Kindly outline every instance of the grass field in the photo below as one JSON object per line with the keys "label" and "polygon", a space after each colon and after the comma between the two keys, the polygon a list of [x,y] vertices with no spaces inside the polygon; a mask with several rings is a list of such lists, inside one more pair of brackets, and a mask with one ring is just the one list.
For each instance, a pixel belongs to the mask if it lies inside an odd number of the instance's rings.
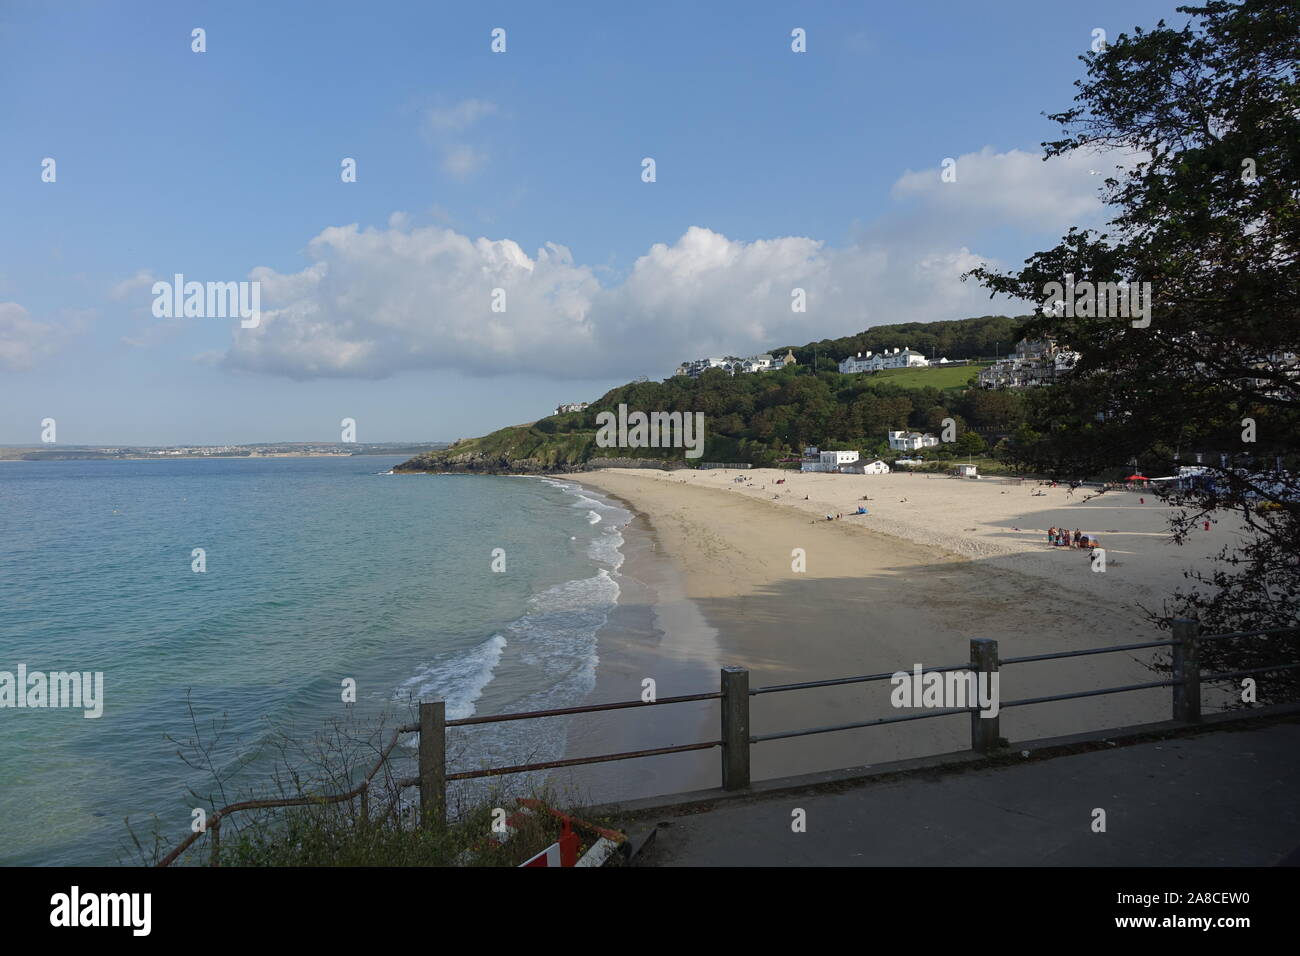
{"label": "grass field", "polygon": [[902,369],[887,369],[873,374],[875,377],[906,388],[919,389],[929,387],[939,389],[962,388],[970,384],[975,378],[979,370],[986,362],[979,365],[966,365],[954,367],[937,367]]}

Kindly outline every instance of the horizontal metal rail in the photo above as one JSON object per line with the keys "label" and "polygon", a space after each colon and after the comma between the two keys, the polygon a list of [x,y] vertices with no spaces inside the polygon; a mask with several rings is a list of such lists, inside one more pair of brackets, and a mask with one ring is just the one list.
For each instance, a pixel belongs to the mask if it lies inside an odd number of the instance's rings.
{"label": "horizontal metal rail", "polygon": [[[966,713],[977,712],[982,708],[972,706],[963,708],[932,709],[919,713],[820,727],[752,736],[750,740],[754,743],[816,734],[833,732],[935,717]],[[1177,682],[1170,680],[1024,699],[999,703],[999,709],[1034,704],[1173,686]]]}
{"label": "horizontal metal rail", "polygon": [[[780,685],[772,685],[751,689],[748,695],[753,696],[763,694],[875,681],[892,678],[898,671],[875,674]],[[941,673],[971,669],[971,664],[967,663],[938,667],[922,668],[922,673]],[[915,670],[910,670],[903,673],[913,674]]]}
{"label": "horizontal metal rail", "polygon": [[1201,681],[1216,681],[1233,679],[1254,674],[1274,672],[1278,671],[1300,669],[1300,663],[1282,665],[1266,666],[1232,672],[1201,675]]}
{"label": "horizontal metal rail", "polygon": [[[1179,641],[1168,639],[1164,640],[1114,645],[1103,647],[999,659],[999,665],[1016,664],[1061,659],[1176,645]],[[896,673],[913,674],[914,670],[901,670],[851,677],[777,685],[770,685],[749,690],[750,696],[771,693],[842,685],[891,679]],[[970,663],[922,668],[921,673],[941,673],[971,669]]]}
{"label": "horizontal metal rail", "polygon": [[681,745],[596,756],[569,758],[560,760],[452,773],[446,775],[447,781],[479,778],[525,772],[615,761],[683,752],[704,750],[719,746],[723,742],[719,740],[695,744]]}
{"label": "horizontal metal rail", "polygon": [[999,664],[1003,665],[1070,658],[1165,646],[1171,646],[1179,642],[1173,640],[1163,640],[1128,644],[1053,653],[999,659]]}
{"label": "horizontal metal rail", "polygon": [[1000,709],[1043,703],[1098,696],[1165,687],[1172,687],[1180,682],[1172,680],[1166,680],[1109,688],[1009,701],[1000,703]]}
{"label": "horizontal metal rail", "polygon": [[670,697],[649,701],[642,700],[589,705],[496,715],[489,715],[456,719],[445,721],[448,727],[473,725],[529,719],[573,715],[577,714],[709,700],[720,699],[722,694],[717,692]]}
{"label": "horizontal metal rail", "polygon": [[751,736],[749,742],[754,743],[868,727],[914,720],[968,713],[978,708],[967,707],[929,710],[923,712],[857,722]]}
{"label": "horizontal metal rail", "polygon": [[384,766],[403,733],[409,732],[405,725],[394,730],[386,747],[382,749],[377,760],[358,786],[343,793],[243,801],[225,806],[214,812],[206,818],[204,830],[193,832],[157,863],[157,867],[167,867],[206,832],[210,832],[212,850],[209,865],[218,866],[220,861],[219,836],[223,819],[232,813],[254,809],[270,809],[339,803],[361,797],[364,816],[367,805],[368,791],[374,778]]}
{"label": "horizontal metal rail", "polygon": [[1198,636],[1199,641],[1221,640],[1237,638],[1263,636],[1288,634],[1300,634],[1300,627],[1288,626],[1257,630]]}

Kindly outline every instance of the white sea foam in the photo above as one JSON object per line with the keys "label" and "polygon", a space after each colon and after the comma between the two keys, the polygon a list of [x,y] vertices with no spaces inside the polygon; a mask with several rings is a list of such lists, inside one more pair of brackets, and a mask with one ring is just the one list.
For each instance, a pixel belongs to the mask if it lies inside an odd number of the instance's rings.
{"label": "white sea foam", "polygon": [[549,677],[549,694],[555,699],[574,700],[586,695],[594,687],[597,662],[596,635],[606,622],[610,611],[616,606],[620,588],[607,570],[602,568],[591,578],[568,581],[548,588],[530,599],[528,613],[511,624],[508,629],[525,665]]}
{"label": "white sea foam", "polygon": [[476,710],[475,704],[492,678],[508,641],[504,636],[497,634],[469,651],[448,656],[429,665],[420,673],[403,682],[398,689],[397,698],[402,699],[441,699],[446,701],[446,715],[449,720],[472,716]]}
{"label": "white sea foam", "polygon": [[[528,598],[525,613],[501,629],[487,644],[452,659],[436,663],[419,678],[409,680],[402,690],[418,686],[425,695],[442,696],[448,701],[448,718],[473,715],[476,702],[492,680],[499,690],[491,706],[515,712],[571,705],[585,699],[595,687],[599,661],[597,636],[617,604],[621,588],[614,576],[623,562],[621,529],[631,518],[629,511],[586,494],[576,484],[544,478],[544,482],[565,492],[574,508],[584,512],[593,534],[584,551],[599,566],[593,576],[553,584]],[[564,753],[567,719],[556,718],[485,725],[476,729],[474,759],[479,763],[506,764],[556,759]],[[510,649],[501,666],[503,649]]]}
{"label": "white sea foam", "polygon": [[621,568],[624,558],[621,548],[624,542],[624,538],[617,527],[612,527],[609,531],[593,539],[588,546],[587,554],[594,560],[611,567],[616,571]]}

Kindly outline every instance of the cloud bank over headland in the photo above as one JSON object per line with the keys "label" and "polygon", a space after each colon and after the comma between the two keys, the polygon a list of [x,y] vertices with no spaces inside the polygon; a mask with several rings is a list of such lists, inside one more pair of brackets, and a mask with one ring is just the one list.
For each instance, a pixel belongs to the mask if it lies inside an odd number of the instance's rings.
{"label": "cloud bank over headland", "polygon": [[[988,149],[957,158],[957,182],[941,182],[937,171],[905,172],[890,193],[900,204],[890,221],[875,223],[845,247],[798,235],[745,241],[694,225],[671,243],[655,243],[617,281],[601,282],[594,266],[577,263],[568,248],[550,242],[531,256],[512,239],[472,238],[445,227],[411,227],[397,214],[385,228],[329,227],[306,247],[312,263],[299,273],[283,274],[262,266],[249,275],[262,283],[263,318],[259,328],[238,330],[221,361],[226,367],[296,378],[335,377],[379,378],[407,369],[453,368],[481,376],[529,372],[563,379],[665,373],[683,359],[709,354],[743,354],[853,332],[881,323],[946,319],[1028,306],[988,300],[987,292],[959,276],[987,258],[952,239],[972,229],[1009,225],[1062,229],[1099,213],[1098,179],[1082,157],[1044,162],[1018,150],[997,154]],[[806,293],[806,312],[791,309],[794,289]]]}
{"label": "cloud bank over headland", "polygon": [[[892,321],[946,318],[987,307],[987,298],[975,287],[963,287],[956,277],[981,260],[964,248],[918,256],[879,244],[835,249],[811,238],[791,237],[745,242],[694,226],[672,244],[655,244],[617,285],[602,286],[591,266],[575,263],[567,247],[549,243],[530,257],[514,240],[476,239],[439,227],[364,229],[353,225],[326,229],[307,246],[314,264],[289,276],[261,267],[249,275],[262,283],[263,314],[259,329],[240,330],[222,362],[228,367],[300,378],[325,376],[382,377],[404,369],[452,367],[480,375],[527,372],[563,377],[645,374],[700,354],[746,353]],[[793,289],[805,290],[807,312],[792,311]],[[492,311],[496,289],[504,290],[505,311]]]}

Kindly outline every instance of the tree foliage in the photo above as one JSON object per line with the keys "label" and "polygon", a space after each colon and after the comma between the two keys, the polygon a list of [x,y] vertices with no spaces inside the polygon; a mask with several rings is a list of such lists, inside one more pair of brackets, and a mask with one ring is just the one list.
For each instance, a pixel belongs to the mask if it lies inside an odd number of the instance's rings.
{"label": "tree foliage", "polygon": [[[1152,284],[1150,326],[1138,328],[1128,317],[1064,318],[1040,309],[1026,326],[1029,335],[1053,335],[1083,356],[1067,383],[1034,395],[1026,424],[1008,441],[1016,457],[1028,465],[1065,476],[1124,469],[1135,463],[1167,475],[1180,466],[1203,463],[1210,475],[1196,485],[1169,494],[1181,510],[1170,531],[1180,543],[1211,513],[1248,527],[1245,545],[1225,547],[1215,572],[1193,575],[1190,589],[1175,594],[1158,619],[1192,613],[1210,630],[1228,631],[1300,624],[1300,454],[1300,388],[1295,357],[1300,351],[1300,93],[1300,5],[1282,0],[1214,1],[1178,9],[1188,23],[1123,34],[1103,50],[1081,56],[1087,69],[1073,107],[1049,117],[1061,125],[1062,138],[1044,144],[1046,158],[1077,152],[1109,154],[1118,163],[1102,189],[1111,214],[1107,232],[1073,229],[1054,248],[1031,255],[1021,270],[1005,274],[982,268],[971,273],[993,292],[1044,304],[1046,284],[1066,279]],[[1295,660],[1297,637],[1252,644],[1252,660],[1264,652]],[[1203,658],[1211,667],[1243,661],[1243,651],[1210,643]],[[1275,697],[1296,695],[1295,671],[1267,675]]]}

